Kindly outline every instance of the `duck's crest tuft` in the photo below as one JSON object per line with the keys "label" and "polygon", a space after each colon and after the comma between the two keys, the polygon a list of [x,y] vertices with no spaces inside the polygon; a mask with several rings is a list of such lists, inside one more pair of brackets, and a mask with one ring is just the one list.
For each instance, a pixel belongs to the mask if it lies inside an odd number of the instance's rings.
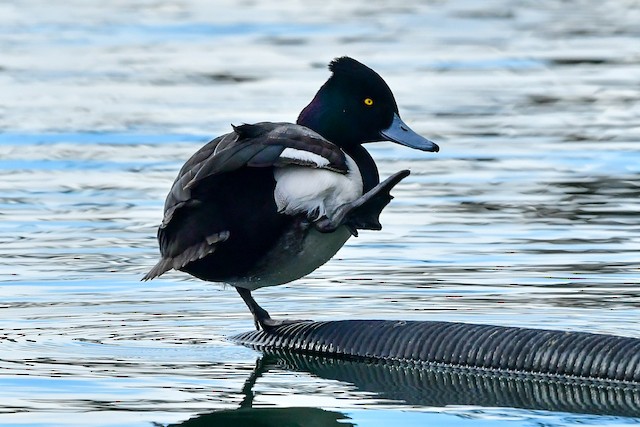
{"label": "duck's crest tuft", "polygon": [[350,73],[362,71],[363,69],[370,70],[369,68],[356,60],[352,58],[347,56],[336,58],[330,62],[329,67],[330,71],[334,73]]}

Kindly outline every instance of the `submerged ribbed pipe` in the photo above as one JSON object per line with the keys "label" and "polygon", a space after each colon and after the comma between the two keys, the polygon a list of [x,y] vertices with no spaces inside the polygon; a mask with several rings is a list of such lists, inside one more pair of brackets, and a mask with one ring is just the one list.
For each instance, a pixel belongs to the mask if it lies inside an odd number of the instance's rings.
{"label": "submerged ribbed pipe", "polygon": [[427,363],[458,367],[597,379],[624,381],[640,383],[640,339],[597,334],[445,322],[369,320],[345,320],[347,321],[303,322],[282,326],[266,332],[260,331],[247,332],[233,337],[236,342],[264,350],[273,349],[347,359],[393,361],[404,363]]}

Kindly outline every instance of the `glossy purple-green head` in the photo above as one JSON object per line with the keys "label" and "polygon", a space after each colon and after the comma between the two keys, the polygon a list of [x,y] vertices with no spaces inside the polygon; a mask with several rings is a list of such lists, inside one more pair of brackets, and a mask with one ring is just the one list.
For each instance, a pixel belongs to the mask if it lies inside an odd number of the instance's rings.
{"label": "glossy purple-green head", "polygon": [[355,144],[386,140],[424,151],[439,152],[438,145],[416,133],[401,120],[396,101],[389,87],[379,74],[361,63],[349,57],[342,57],[334,60],[328,65],[333,74],[320,89],[311,102],[302,110],[296,123],[310,128],[335,144],[345,147]]}

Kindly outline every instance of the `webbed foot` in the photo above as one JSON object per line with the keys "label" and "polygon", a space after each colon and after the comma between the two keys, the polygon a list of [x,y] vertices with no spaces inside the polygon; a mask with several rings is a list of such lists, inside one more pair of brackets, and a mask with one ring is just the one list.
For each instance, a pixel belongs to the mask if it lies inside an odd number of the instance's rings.
{"label": "webbed foot", "polygon": [[343,225],[347,226],[353,235],[357,236],[357,229],[380,230],[382,227],[379,221],[379,216],[386,205],[390,202],[393,197],[390,193],[391,189],[411,173],[407,169],[396,173],[377,185],[359,198],[352,202],[344,205],[339,208],[333,218],[324,217],[313,223],[319,232],[328,233],[335,231],[339,227]]}

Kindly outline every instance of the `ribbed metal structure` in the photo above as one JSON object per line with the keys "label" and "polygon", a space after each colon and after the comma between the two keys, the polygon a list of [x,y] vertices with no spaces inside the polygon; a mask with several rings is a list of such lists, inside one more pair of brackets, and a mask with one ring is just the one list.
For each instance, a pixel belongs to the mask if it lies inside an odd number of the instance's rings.
{"label": "ribbed metal structure", "polygon": [[236,342],[263,350],[273,349],[306,354],[314,354],[343,359],[367,361],[372,360],[416,364],[428,364],[477,370],[504,371],[514,373],[622,381],[640,384],[640,339],[578,332],[569,332],[459,323],[418,321],[357,320],[319,322],[301,322],[278,327],[268,332],[258,331],[247,332],[233,337]]}

